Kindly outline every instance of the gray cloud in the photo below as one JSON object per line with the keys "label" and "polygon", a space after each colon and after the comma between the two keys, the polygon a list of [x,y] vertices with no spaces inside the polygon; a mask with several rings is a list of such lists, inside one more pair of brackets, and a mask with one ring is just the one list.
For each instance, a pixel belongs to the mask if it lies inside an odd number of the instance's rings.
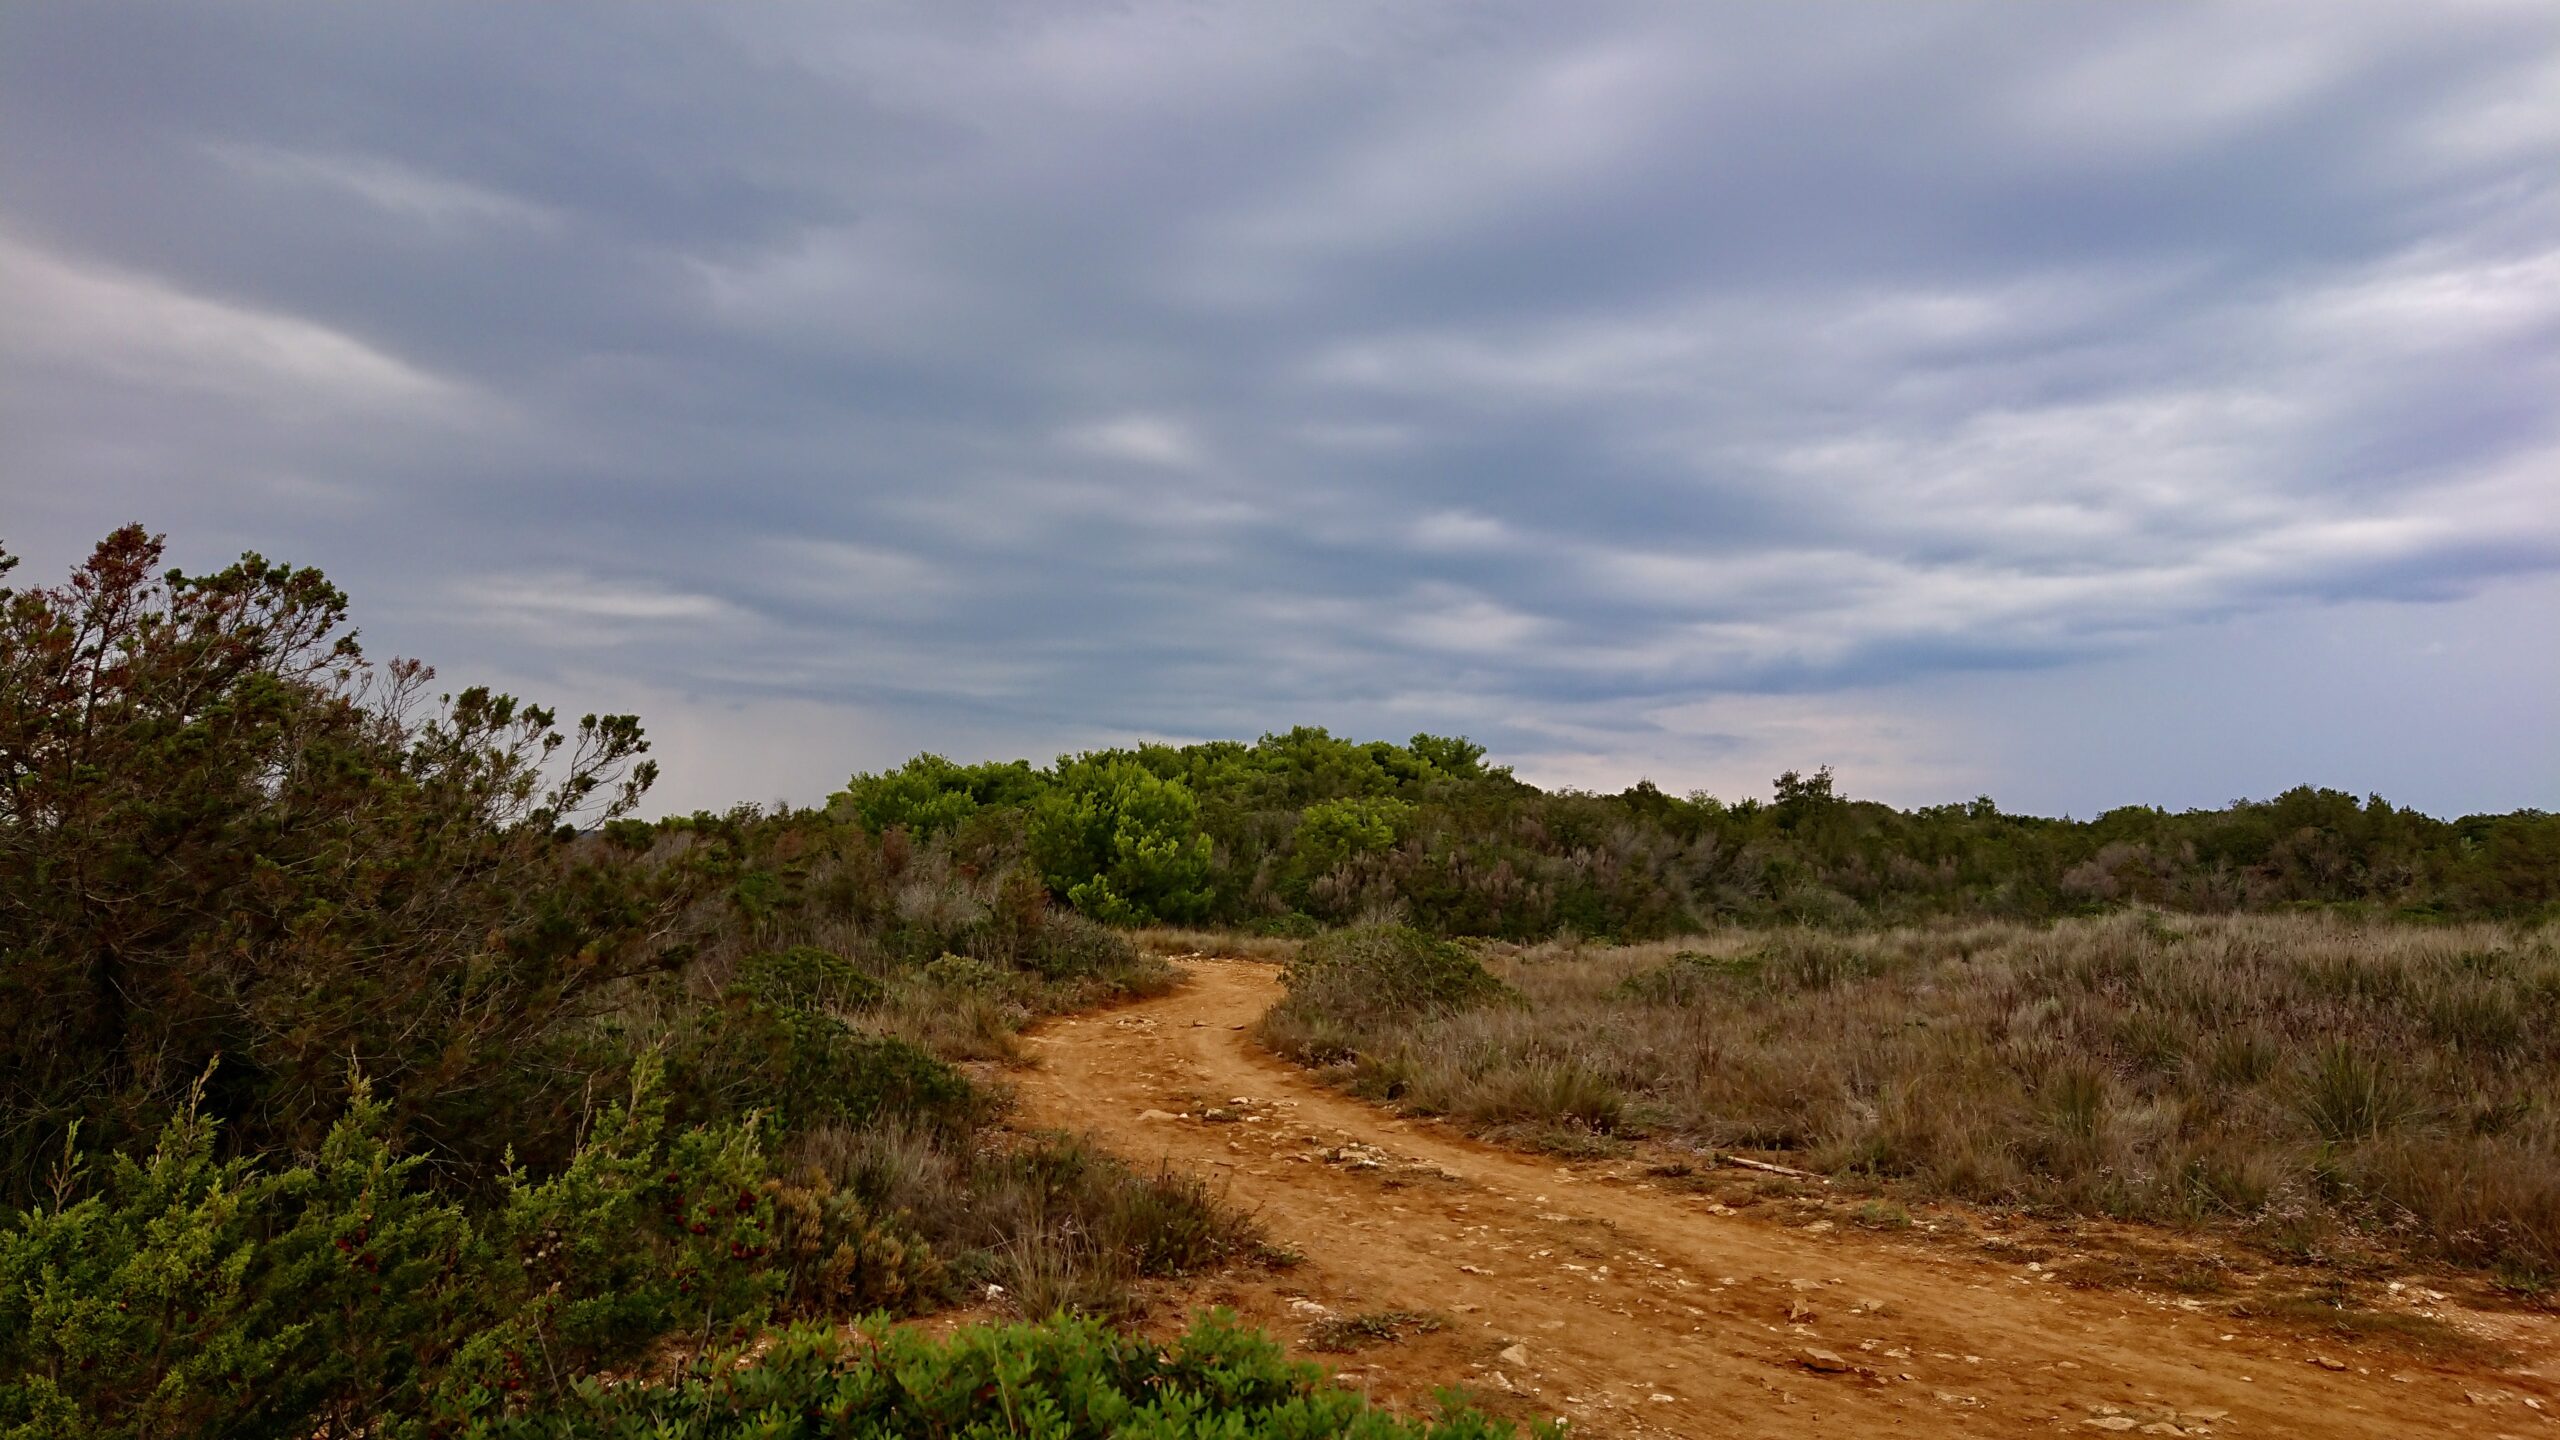
{"label": "gray cloud", "polygon": [[[2081,760],[2072,785],[1965,748],[1955,693],[2004,693],[2039,713],[2128,706],[2106,676],[2222,654],[2221,627],[2422,608],[2458,628],[2508,615],[2560,568],[2560,31],[2544,6],[2173,9],[2065,3],[2035,7],[1003,7],[303,11],[24,5],[0,22],[0,442],[9,544],[53,569],[127,515],[169,528],[196,564],[243,546],[322,564],[353,588],[376,641],[577,703],[639,703],[665,714],[681,804],[742,783],[801,795],[911,745],[1046,751],[1128,735],[1244,734],[1306,720],[1373,732],[1463,728],[1556,780],[1736,783],[1739,767],[1840,760],[1853,789],[1911,799],[2003,787],[2074,807],[2184,793],[2179,748]],[[2560,800],[2549,760],[2470,746],[2412,774],[2410,799],[2444,808]],[[2332,714],[2324,764],[2402,774],[2397,729]],[[2520,666],[2508,705],[2560,719],[2553,676]],[[2358,778],[2287,771],[2274,751],[2256,785]]]}

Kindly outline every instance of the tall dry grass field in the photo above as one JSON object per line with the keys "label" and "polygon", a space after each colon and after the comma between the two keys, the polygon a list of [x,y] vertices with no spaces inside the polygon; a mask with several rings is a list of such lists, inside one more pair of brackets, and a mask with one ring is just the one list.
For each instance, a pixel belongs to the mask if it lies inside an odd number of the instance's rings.
{"label": "tall dry grass field", "polygon": [[[2306,915],[2202,918],[2129,913],[2047,926],[1984,924],[1873,932],[1739,931],[1635,947],[1484,947],[1475,952],[1501,989],[1449,983],[1454,948],[1406,932],[1370,931],[1312,942],[1263,1032],[1268,1043],[1363,1093],[1520,1142],[1571,1150],[1642,1134],[1779,1155],[1803,1166],[1930,1194],[2113,1217],[2235,1224],[2280,1251],[2313,1255],[2344,1227],[2407,1251],[2495,1269],[2516,1287],[2539,1291],[2560,1277],[2560,936],[2551,927],[2399,926]],[[1418,999],[1412,974],[1443,977]]]}

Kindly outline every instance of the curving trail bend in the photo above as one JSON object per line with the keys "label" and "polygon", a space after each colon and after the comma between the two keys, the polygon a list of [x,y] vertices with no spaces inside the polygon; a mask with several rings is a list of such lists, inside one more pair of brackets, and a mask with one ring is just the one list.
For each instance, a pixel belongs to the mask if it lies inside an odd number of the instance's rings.
{"label": "curving trail bend", "polygon": [[1516,1414],[1566,1415],[1580,1432],[1609,1435],[1751,1436],[2152,1434],[2366,1437],[2560,1435],[2560,1352],[2549,1324],[2526,1320],[2503,1337],[2523,1366],[2495,1371],[2304,1339],[2165,1297],[2067,1289],[2015,1265],[1862,1231],[1793,1229],[1712,1209],[1705,1199],[1656,1187],[1635,1166],[1557,1162],[1476,1143],[1439,1127],[1401,1120],[1323,1087],[1256,1046],[1246,1029],[1280,994],[1276,969],[1250,961],[1193,960],[1180,990],[1152,1001],[1051,1023],[1026,1038],[1033,1065],[1018,1081],[1027,1119],[1092,1133],[1121,1156],[1205,1174],[1307,1261],[1265,1282],[1229,1281],[1200,1300],[1229,1304],[1290,1337],[1319,1315],[1406,1309],[1448,1316],[1448,1330],[1330,1360],[1348,1380],[1400,1401],[1462,1383]]}

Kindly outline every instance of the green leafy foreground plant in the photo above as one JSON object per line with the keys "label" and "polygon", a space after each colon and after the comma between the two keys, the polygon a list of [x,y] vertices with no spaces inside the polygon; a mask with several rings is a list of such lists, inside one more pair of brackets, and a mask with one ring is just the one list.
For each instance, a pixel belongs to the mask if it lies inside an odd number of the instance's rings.
{"label": "green leafy foreground plant", "polygon": [[365,1084],[310,1163],[277,1169],[216,1157],[215,1124],[192,1104],[171,1121],[147,1157],[114,1154],[93,1194],[70,1157],[56,1176],[56,1201],[28,1210],[0,1235],[0,1437],[343,1434],[386,1416],[437,1417],[448,1428],[549,1393],[675,1329],[726,1334],[764,1314],[787,1271],[766,1261],[781,1229],[756,1126],[702,1126],[667,1135],[655,1064],[643,1061],[629,1103],[605,1111],[566,1168],[542,1180],[507,1171],[495,1205],[477,1215],[415,1183],[419,1158],[398,1156],[386,1142],[387,1112]]}
{"label": "green leafy foreground plant", "polygon": [[[889,1243],[862,1215],[778,1204],[754,1125],[698,1127],[666,1135],[654,1066],[645,1066],[630,1103],[606,1112],[565,1171],[539,1182],[509,1171],[494,1209],[478,1215],[413,1183],[417,1158],[396,1156],[383,1140],[384,1110],[365,1086],[311,1163],[278,1170],[215,1157],[214,1124],[191,1106],[173,1120],[147,1158],[114,1155],[93,1194],[69,1160],[57,1178],[58,1201],[26,1212],[0,1238],[0,1440],[85,1436],[660,1437],[917,1435],[1415,1437],[1460,1440],[1512,1432],[1453,1404],[1434,1422],[1396,1420],[1284,1359],[1272,1341],[1211,1316],[1168,1348],[1079,1320],[969,1332],[936,1344],[872,1319],[851,1332],[809,1325],[758,1338],[804,1258]],[[688,1336],[694,1359],[662,1378],[605,1379],[668,1335]]]}
{"label": "green leafy foreground plant", "polygon": [[1326,1383],[1318,1367],[1287,1361],[1277,1343],[1213,1310],[1167,1346],[1084,1320],[972,1328],[939,1342],[872,1320],[847,1333],[828,1326],[793,1327],[761,1344],[703,1353],[674,1377],[642,1382],[585,1381],[553,1409],[475,1423],[460,1433],[469,1440],[802,1440],[924,1436],[1144,1440],[1231,1436],[1231,1440],[1491,1440],[1518,1434],[1514,1427],[1446,1397],[1434,1418],[1404,1418],[1373,1408],[1359,1395]]}

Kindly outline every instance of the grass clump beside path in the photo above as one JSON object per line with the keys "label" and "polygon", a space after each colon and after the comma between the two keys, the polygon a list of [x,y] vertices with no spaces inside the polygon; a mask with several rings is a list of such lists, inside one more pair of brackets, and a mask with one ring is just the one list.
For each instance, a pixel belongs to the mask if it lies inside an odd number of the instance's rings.
{"label": "grass clump beside path", "polygon": [[[1292,966],[1289,997],[1264,1023],[1265,1042],[1359,1092],[1509,1139],[1565,1150],[1640,1135],[1783,1155],[1792,1164],[1903,1191],[2091,1215],[2236,1227],[2278,1254],[2314,1258],[2347,1231],[2395,1250],[2495,1271],[2513,1290],[2546,1293],[2560,1266],[2560,940],[2549,925],[2407,926],[2323,916],[2179,917],[2133,912],[2082,922],[1911,927],[1868,932],[1736,931],[1635,947],[1486,946],[1478,974],[1435,1005],[1400,1004],[1414,944],[1395,931],[1350,932],[1326,939],[1323,963]],[[1463,973],[1447,951],[1435,951],[1431,973]]]}
{"label": "grass clump beside path", "polygon": [[1317,1063],[1353,1057],[1373,1029],[1433,1019],[1514,998],[1514,993],[1465,946],[1402,926],[1371,926],[1332,932],[1306,942],[1283,969],[1289,997],[1263,1021],[1263,1035],[1285,1053]]}

